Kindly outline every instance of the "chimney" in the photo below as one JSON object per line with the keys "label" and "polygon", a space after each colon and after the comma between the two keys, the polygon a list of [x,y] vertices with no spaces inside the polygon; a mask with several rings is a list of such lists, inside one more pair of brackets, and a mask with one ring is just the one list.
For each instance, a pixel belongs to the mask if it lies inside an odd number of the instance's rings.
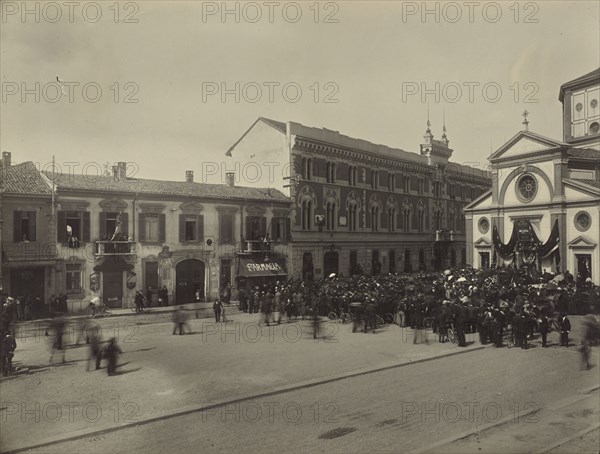
{"label": "chimney", "polygon": [[124,180],[126,179],[127,167],[127,163],[125,162],[119,162],[117,163],[118,171],[118,175],[117,176],[119,180]]}
{"label": "chimney", "polygon": [[227,172],[226,174],[225,172],[226,186],[229,187],[234,187],[235,185],[235,173],[233,172]]}
{"label": "chimney", "polygon": [[195,182],[194,181],[194,172],[191,170],[187,170],[186,173],[186,182],[191,183]]}
{"label": "chimney", "polygon": [[112,171],[114,179],[117,180],[118,180],[118,167],[117,165],[113,165],[112,167]]}
{"label": "chimney", "polygon": [[4,166],[8,167],[11,166],[11,152],[4,151],[2,154],[2,161],[4,165]]}

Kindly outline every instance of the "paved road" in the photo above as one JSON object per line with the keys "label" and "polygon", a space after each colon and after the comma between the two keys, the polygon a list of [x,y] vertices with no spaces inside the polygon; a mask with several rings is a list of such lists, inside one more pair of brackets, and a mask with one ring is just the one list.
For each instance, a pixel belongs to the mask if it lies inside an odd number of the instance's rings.
{"label": "paved road", "polygon": [[[305,389],[213,408],[205,411],[53,446],[51,451],[46,448],[32,452],[231,452],[264,453],[295,452],[360,453],[364,452],[393,453],[424,449],[428,452],[528,452],[545,447],[599,421],[599,393],[585,394],[579,392],[597,383],[597,371],[579,371],[579,358],[573,350],[543,349],[519,350],[485,350],[361,376]],[[577,452],[596,452],[598,444],[598,429],[590,435],[589,444]],[[467,439],[439,446],[435,443],[461,434],[474,433]],[[506,418],[510,420],[498,429],[478,433],[482,428]]]}
{"label": "paved road", "polygon": [[[20,341],[16,359],[31,371],[2,380],[2,450],[9,450],[84,431],[103,430],[187,410],[193,411],[215,402],[275,391],[298,383],[308,385],[352,372],[395,365],[465,350],[449,344],[412,344],[412,332],[391,327],[376,334],[352,333],[349,325],[327,324],[322,329],[329,337],[314,342],[309,322],[297,322],[274,327],[257,326],[255,317],[239,313],[226,328],[206,320],[190,320],[193,335],[173,336],[170,322],[137,325],[145,319],[135,317],[130,320],[100,320],[106,337],[116,334],[124,351],[118,376],[107,377],[104,370],[85,372],[86,347],[67,349],[65,364],[48,367],[48,344],[43,338],[27,337]],[[213,452],[243,449],[250,452],[276,451],[281,442],[292,451],[362,452],[372,446],[376,452],[403,452],[492,422],[501,417],[539,407],[543,416],[549,403],[577,394],[577,390],[598,384],[597,370],[580,372],[576,348],[534,348],[527,350],[486,348],[481,351],[467,351],[479,347],[474,342],[464,354],[287,392],[244,401],[224,412],[218,406],[216,414],[196,412],[154,423],[42,448],[37,452],[130,452],[148,447],[151,453],[165,451],[168,445],[189,453],[197,447]],[[474,404],[474,412],[483,411],[478,420],[449,422],[458,407],[466,418]],[[565,416],[565,421],[578,421],[582,418]],[[581,415],[598,417],[582,408]],[[437,422],[430,412],[439,413]]]}

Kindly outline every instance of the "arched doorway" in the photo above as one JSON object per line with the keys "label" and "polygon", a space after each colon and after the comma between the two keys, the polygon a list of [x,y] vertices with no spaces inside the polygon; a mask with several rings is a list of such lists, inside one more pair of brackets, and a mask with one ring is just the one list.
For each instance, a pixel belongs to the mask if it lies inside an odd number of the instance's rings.
{"label": "arched doorway", "polygon": [[179,304],[194,302],[196,290],[199,290],[202,300],[204,297],[205,273],[205,266],[202,261],[195,259],[187,259],[180,262],[176,265],[176,303]]}
{"label": "arched doorway", "polygon": [[324,274],[325,279],[332,273],[338,274],[339,270],[339,259],[338,252],[334,251],[329,251],[324,254],[323,264]]}
{"label": "arched doorway", "polygon": [[411,255],[411,253],[409,249],[406,249],[404,255],[404,272],[412,272]]}

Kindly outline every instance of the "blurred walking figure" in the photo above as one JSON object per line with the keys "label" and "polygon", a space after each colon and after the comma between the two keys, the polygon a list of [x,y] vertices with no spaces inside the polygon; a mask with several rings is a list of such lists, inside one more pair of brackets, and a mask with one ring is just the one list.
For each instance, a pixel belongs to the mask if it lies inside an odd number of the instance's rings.
{"label": "blurred walking figure", "polygon": [[285,298],[284,298],[280,288],[278,288],[280,287],[276,288],[275,298],[275,302],[276,310],[278,314],[277,324],[280,324],[283,317],[283,315],[286,311],[286,303]]}
{"label": "blurred walking figure", "polygon": [[313,303],[312,304],[312,313],[313,333],[313,337],[315,340],[318,339],[320,332],[319,310],[319,308],[318,300],[314,299]]}
{"label": "blurred walking figure", "polygon": [[66,323],[65,319],[61,316],[55,316],[51,321],[45,332],[45,336],[52,337],[51,355],[50,358],[49,363],[53,365],[55,354],[62,356],[62,360],[63,364],[66,361],[65,356],[65,352],[63,344],[64,333],[65,329]]}
{"label": "blurred walking figure", "polygon": [[110,339],[108,346],[104,349],[104,355],[108,362],[107,369],[108,376],[115,375],[117,363],[118,355],[122,353],[121,349],[117,344],[114,337]]}
{"label": "blurred walking figure", "polygon": [[184,335],[184,327],[187,318],[182,306],[179,306],[173,315],[173,320],[174,324],[173,335],[175,335],[179,330],[179,335]]}
{"label": "blurred walking figure", "polygon": [[4,376],[8,375],[13,371],[12,360],[17,346],[15,338],[10,334],[6,334],[2,340],[1,349],[0,356],[1,354],[1,360],[0,367],[1,371]]}
{"label": "blurred walking figure", "polygon": [[600,338],[600,324],[594,315],[589,314],[585,316],[583,320],[584,330],[583,337],[582,337],[580,350],[582,362],[582,369],[588,370],[593,366],[590,362],[591,350],[591,346],[595,343],[597,343]]}
{"label": "blurred walking figure", "polygon": [[102,355],[101,342],[101,335],[99,326],[93,326],[87,334],[87,338],[89,342],[89,354],[87,364],[87,371],[91,370],[90,369],[90,364],[93,360],[95,363],[95,370],[100,369]]}

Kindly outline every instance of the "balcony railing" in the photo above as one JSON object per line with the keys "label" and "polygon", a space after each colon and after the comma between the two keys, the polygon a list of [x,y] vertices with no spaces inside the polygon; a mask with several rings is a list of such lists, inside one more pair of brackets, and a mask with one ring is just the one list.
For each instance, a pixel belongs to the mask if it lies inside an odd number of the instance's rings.
{"label": "balcony railing", "polygon": [[265,242],[264,240],[247,240],[243,242],[243,252],[271,252],[271,242],[269,241]]}
{"label": "balcony railing", "polygon": [[96,241],[95,256],[117,256],[136,255],[136,242],[132,241]]}
{"label": "balcony railing", "polygon": [[435,241],[438,242],[450,242],[454,241],[454,231],[445,229],[441,229],[443,230],[436,230],[436,237]]}

